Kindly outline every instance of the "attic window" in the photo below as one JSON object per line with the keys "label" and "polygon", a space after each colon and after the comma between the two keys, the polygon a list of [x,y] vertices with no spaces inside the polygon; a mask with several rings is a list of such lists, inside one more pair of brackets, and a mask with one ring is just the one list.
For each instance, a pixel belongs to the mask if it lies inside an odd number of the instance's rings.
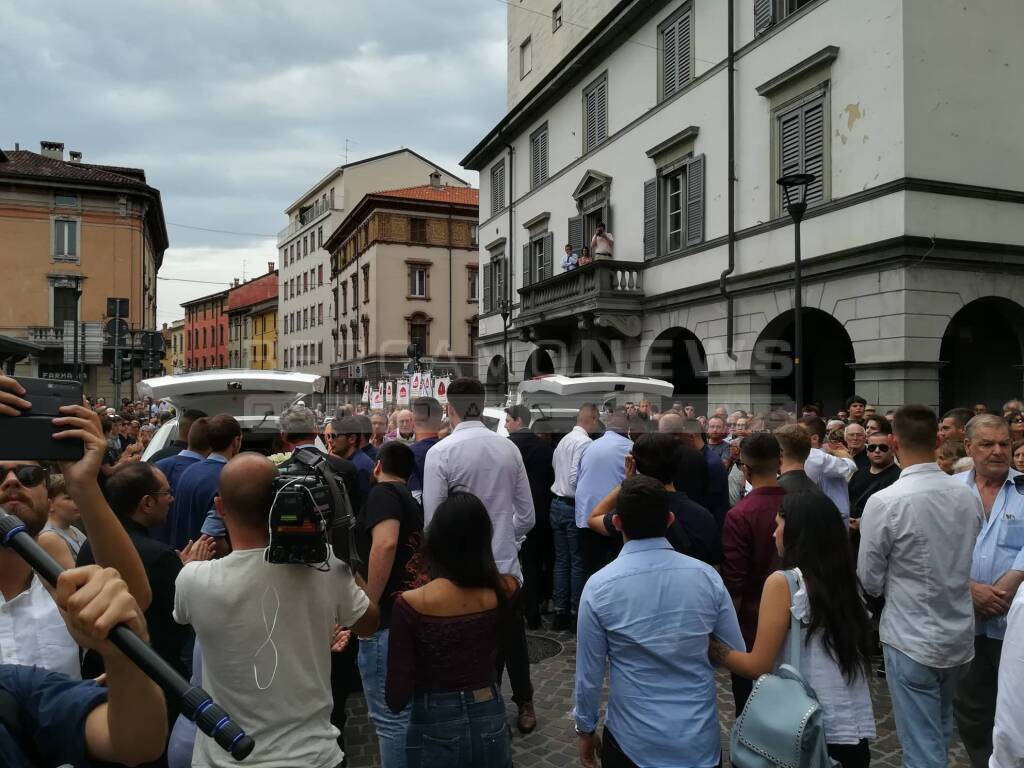
{"label": "attic window", "polygon": [[77,195],[69,193],[55,193],[55,206],[60,207],[78,207],[79,203],[79,199]]}

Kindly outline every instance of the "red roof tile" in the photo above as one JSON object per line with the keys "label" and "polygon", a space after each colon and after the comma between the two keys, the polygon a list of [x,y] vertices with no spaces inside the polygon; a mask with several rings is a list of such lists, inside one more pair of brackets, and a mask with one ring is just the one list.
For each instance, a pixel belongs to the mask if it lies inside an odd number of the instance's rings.
{"label": "red roof tile", "polygon": [[88,183],[126,187],[148,188],[145,182],[144,171],[140,169],[120,168],[59,160],[45,157],[37,153],[24,150],[5,150],[6,162],[0,161],[0,176],[17,176],[29,178],[39,178],[60,181]]}
{"label": "red roof tile", "polygon": [[430,185],[417,186],[376,192],[373,196],[391,197],[407,199],[450,203],[475,206],[479,206],[479,190],[474,188],[445,185],[438,187],[434,187]]}

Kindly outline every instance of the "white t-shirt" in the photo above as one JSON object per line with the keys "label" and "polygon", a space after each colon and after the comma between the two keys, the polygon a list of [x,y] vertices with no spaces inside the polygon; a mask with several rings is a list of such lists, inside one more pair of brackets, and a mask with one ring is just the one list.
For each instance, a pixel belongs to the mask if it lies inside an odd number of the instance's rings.
{"label": "white t-shirt", "polygon": [[79,659],[79,648],[70,634],[55,601],[37,575],[33,575],[29,588],[8,601],[0,593],[0,663],[42,667],[48,671],[62,673],[76,680],[81,679]]}
{"label": "white t-shirt", "polygon": [[[332,709],[330,643],[334,625],[351,626],[364,614],[370,601],[355,583],[348,566],[331,556],[329,573],[301,565],[270,564],[264,561],[264,549],[234,551],[224,559],[186,564],[177,578],[174,617],[180,624],[192,624],[202,651],[204,688],[256,742],[256,748],[244,764],[253,768],[288,765],[333,768],[344,758],[336,740],[339,731],[329,723]],[[210,738],[200,733],[196,739],[192,766],[238,767],[236,761]]]}

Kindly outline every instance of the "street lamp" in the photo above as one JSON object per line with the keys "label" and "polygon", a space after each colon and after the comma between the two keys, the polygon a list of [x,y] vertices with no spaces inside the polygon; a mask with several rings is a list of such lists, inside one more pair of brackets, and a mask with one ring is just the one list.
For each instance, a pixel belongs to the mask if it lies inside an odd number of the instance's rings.
{"label": "street lamp", "polygon": [[76,381],[81,381],[79,366],[80,347],[79,346],[79,326],[80,304],[82,293],[82,281],[81,276],[74,276],[74,294],[75,300],[74,323],[73,375]]}
{"label": "street lamp", "polygon": [[509,359],[508,336],[509,323],[511,315],[511,306],[508,298],[501,298],[499,306],[500,312],[503,322],[503,357],[504,361],[503,380],[503,391],[502,395],[503,399],[507,399],[509,392]]}
{"label": "street lamp", "polygon": [[802,357],[803,338],[802,333],[802,288],[800,224],[807,207],[806,198],[808,185],[816,178],[811,174],[799,173],[784,175],[776,181],[783,189],[786,207],[794,222],[794,352],[793,356],[795,412],[799,414],[804,403]]}

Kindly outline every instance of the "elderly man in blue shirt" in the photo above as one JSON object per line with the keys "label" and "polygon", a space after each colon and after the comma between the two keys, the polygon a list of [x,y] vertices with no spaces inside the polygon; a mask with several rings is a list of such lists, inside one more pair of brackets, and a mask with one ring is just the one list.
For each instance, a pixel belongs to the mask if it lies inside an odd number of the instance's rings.
{"label": "elderly man in blue shirt", "polygon": [[[672,520],[667,492],[659,481],[639,474],[623,482],[612,523],[622,531],[625,544],[616,560],[592,576],[583,591],[579,613],[575,694],[575,723],[580,761],[587,768],[595,768],[598,749],[604,768],[711,768],[720,764],[720,734],[714,674],[707,652],[710,635],[736,650],[745,648],[732,601],[718,572],[709,565],[674,551],[663,535]],[[599,743],[596,734],[606,664],[610,675],[603,743]]]}
{"label": "elderly man in blue shirt", "polygon": [[591,531],[588,524],[590,516],[601,500],[625,479],[625,459],[632,449],[632,441],[627,437],[628,423],[625,409],[620,407],[606,417],[606,430],[603,436],[584,446],[579,462],[575,498],[575,519],[585,579],[612,560],[614,553],[612,540]]}
{"label": "elderly man in blue shirt", "polygon": [[974,463],[974,470],[957,475],[981,500],[985,513],[985,521],[974,548],[970,587],[975,610],[975,657],[958,688],[955,709],[959,730],[973,768],[987,766],[991,755],[1000,657],[1007,624],[1007,615],[1024,575],[1024,476],[1010,467],[1011,440],[1007,423],[998,416],[987,414],[974,417],[967,424],[965,446]]}

